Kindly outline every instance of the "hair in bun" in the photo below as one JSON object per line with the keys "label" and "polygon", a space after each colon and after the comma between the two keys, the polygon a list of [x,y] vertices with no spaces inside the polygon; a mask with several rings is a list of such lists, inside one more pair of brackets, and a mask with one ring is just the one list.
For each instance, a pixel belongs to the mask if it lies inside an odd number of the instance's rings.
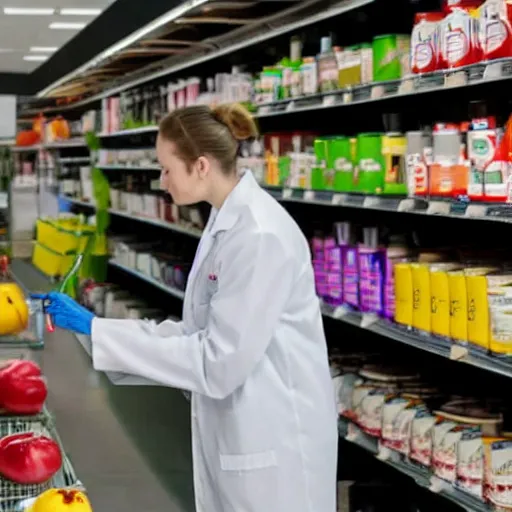
{"label": "hair in bun", "polygon": [[174,143],[176,152],[186,162],[189,167],[201,156],[207,156],[212,157],[218,161],[224,173],[229,174],[235,172],[239,141],[258,136],[258,131],[256,125],[251,115],[246,108],[239,104],[220,105],[212,109],[207,106],[200,105],[176,109],[161,121],[159,129],[159,137],[163,139]]}
{"label": "hair in bun", "polygon": [[243,106],[237,103],[233,103],[231,104],[225,104],[215,107],[212,111],[214,117],[221,123],[227,126],[234,138],[239,141],[257,137],[258,131],[255,121],[249,111]]}

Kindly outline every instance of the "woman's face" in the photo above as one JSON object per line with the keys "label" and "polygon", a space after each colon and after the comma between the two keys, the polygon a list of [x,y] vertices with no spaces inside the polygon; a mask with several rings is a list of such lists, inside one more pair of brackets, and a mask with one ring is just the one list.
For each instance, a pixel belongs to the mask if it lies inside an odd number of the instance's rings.
{"label": "woman's face", "polygon": [[175,204],[180,205],[185,205],[194,204],[204,200],[205,194],[205,178],[206,174],[203,168],[208,162],[202,157],[188,169],[186,163],[177,155],[175,144],[158,136],[156,148],[158,160],[162,168],[160,180],[160,188],[170,194]]}

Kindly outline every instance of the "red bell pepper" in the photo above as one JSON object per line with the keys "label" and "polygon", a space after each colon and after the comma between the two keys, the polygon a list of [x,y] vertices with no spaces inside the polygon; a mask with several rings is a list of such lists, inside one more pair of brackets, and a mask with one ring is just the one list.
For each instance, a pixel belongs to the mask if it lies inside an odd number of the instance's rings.
{"label": "red bell pepper", "polygon": [[47,387],[43,377],[25,377],[27,378],[12,379],[8,380],[2,387],[0,391],[0,406],[7,412],[12,414],[27,415],[32,415],[40,413],[47,397]]}
{"label": "red bell pepper", "polygon": [[0,367],[0,386],[5,379],[26,377],[33,376],[40,376],[42,373],[40,368],[35,362],[28,360],[10,360],[6,361],[4,365]]}
{"label": "red bell pepper", "polygon": [[62,456],[59,445],[49,438],[30,432],[28,433],[16,434],[4,437],[0,441],[0,474],[5,478],[17,483],[27,485],[44,483],[51,479],[59,470],[62,465]]}
{"label": "red bell pepper", "polygon": [[6,363],[0,370],[0,408],[4,409],[7,413],[16,414],[37,414],[41,411],[47,396],[47,387],[38,365],[32,361],[22,360],[13,360]]}

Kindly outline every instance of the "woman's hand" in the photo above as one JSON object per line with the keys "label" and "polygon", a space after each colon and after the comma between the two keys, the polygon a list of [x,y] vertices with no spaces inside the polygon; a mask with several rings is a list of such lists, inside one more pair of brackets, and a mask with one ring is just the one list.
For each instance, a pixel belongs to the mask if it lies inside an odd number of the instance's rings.
{"label": "woman's hand", "polygon": [[91,335],[92,321],[95,315],[87,309],[79,304],[67,295],[59,292],[50,292],[46,294],[32,294],[30,298],[43,300],[44,309],[45,313],[51,315],[53,321],[56,326],[79,333]]}

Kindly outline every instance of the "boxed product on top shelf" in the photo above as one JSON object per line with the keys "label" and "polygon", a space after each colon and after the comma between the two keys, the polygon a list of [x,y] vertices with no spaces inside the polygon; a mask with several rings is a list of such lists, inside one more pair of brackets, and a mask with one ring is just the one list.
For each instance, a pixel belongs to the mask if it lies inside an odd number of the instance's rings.
{"label": "boxed product on top shelf", "polygon": [[362,238],[358,240],[353,226],[348,223],[336,223],[332,236],[317,234],[311,240],[312,255],[317,294],[326,304],[380,316],[409,331],[424,334],[423,342],[449,346],[453,343],[465,345],[474,350],[497,356],[512,356],[512,324],[510,320],[512,300],[512,273],[503,262],[507,257],[498,252],[482,255],[472,252],[466,253],[453,249],[421,249],[409,247],[401,236],[391,237],[389,244],[380,243],[378,228],[364,228]]}
{"label": "boxed product on top shelf", "polygon": [[512,459],[512,439],[505,429],[506,422],[510,412],[501,400],[456,395],[439,389],[435,381],[427,380],[413,370],[390,365],[385,358],[360,354],[332,354],[331,359],[331,373],[336,393],[339,414],[358,427],[367,435],[378,439],[378,451],[383,460],[391,460],[394,464],[401,463],[418,470],[424,469],[427,482],[433,476],[482,501],[497,507],[511,508],[512,502],[508,489],[512,483],[511,477],[503,468],[510,464]]}
{"label": "boxed product on top shelf", "polygon": [[411,50],[411,68],[414,73],[423,73],[475,64],[484,61],[512,57],[512,10],[508,0],[443,0],[443,11],[417,13],[412,33]]}

